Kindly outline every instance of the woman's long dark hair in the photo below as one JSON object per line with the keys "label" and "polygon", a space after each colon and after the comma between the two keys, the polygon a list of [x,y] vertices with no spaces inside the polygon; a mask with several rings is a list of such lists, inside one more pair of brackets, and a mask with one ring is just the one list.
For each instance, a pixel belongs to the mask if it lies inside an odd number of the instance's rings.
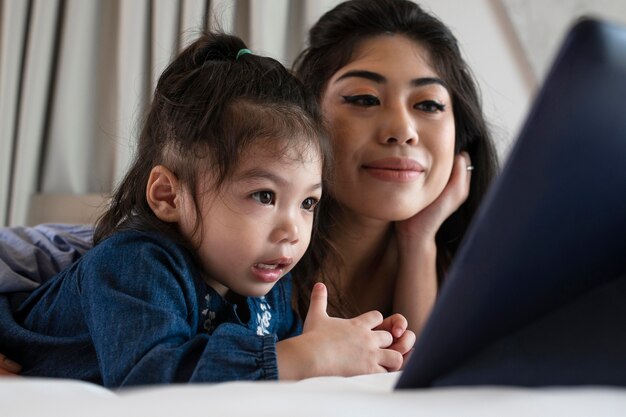
{"label": "woman's long dark hair", "polygon": [[[322,16],[309,32],[308,46],[297,58],[294,65],[295,74],[313,91],[320,101],[327,83],[339,69],[350,62],[356,49],[365,41],[381,35],[398,34],[413,40],[430,52],[431,64],[445,83],[450,92],[456,129],[455,152],[465,151],[469,153],[472,163],[476,168],[472,173],[469,196],[463,205],[444,222],[437,234],[437,269],[440,283],[460,242],[490,183],[498,171],[497,156],[482,109],[481,97],[472,73],[461,54],[456,39],[450,30],[439,20],[410,0],[350,0],[340,4]],[[319,250],[326,258],[318,267],[317,275],[333,274],[338,268],[327,269],[338,258],[331,250]],[[333,209],[324,211],[319,221],[326,234],[333,224]],[[326,205],[337,206],[337,202],[329,201]],[[351,314],[341,308],[339,314]],[[332,242],[331,236],[327,234],[327,240]]]}
{"label": "woman's long dark hair", "polygon": [[249,53],[241,38],[221,33],[203,33],[199,38],[179,54],[164,71],[159,80],[139,138],[136,153],[129,170],[115,191],[108,209],[98,221],[94,236],[95,244],[121,229],[156,230],[193,249],[181,235],[176,225],[161,221],[153,212],[146,199],[146,187],[151,170],[155,165],[163,165],[175,174],[182,185],[189,190],[197,204],[196,188],[198,175],[208,169],[217,179],[210,185],[218,190],[233,174],[243,153],[256,144],[274,149],[278,157],[289,148],[304,152],[311,148],[322,160],[322,174],[325,181],[332,173],[331,147],[316,99],[305,85],[276,60]]}

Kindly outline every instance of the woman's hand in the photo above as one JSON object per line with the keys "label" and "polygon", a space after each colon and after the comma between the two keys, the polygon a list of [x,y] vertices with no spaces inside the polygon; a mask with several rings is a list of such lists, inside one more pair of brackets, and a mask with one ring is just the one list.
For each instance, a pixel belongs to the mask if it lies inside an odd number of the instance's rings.
{"label": "woman's hand", "polygon": [[[316,376],[349,376],[400,370],[403,363],[403,355],[397,348],[391,347],[396,343],[391,333],[383,328],[385,323],[381,314],[375,311],[368,312],[351,319],[344,319],[329,317],[326,311],[327,305],[327,288],[318,282],[313,288],[310,305],[302,335],[281,341],[276,345],[280,379],[301,379]],[[401,350],[406,350],[408,339],[401,341]]]}
{"label": "woman's hand", "polygon": [[436,198],[434,202],[412,217],[404,221],[396,223],[396,233],[399,256],[399,267],[395,285],[393,309],[406,317],[410,325],[410,329],[419,337],[434,305],[438,290],[436,265],[437,251],[435,236],[444,221],[466,200],[469,193],[471,172],[466,169],[471,163],[467,152],[463,152],[455,157],[451,174],[448,182],[441,194]]}
{"label": "woman's hand", "polygon": [[467,152],[462,152],[455,156],[451,175],[447,184],[442,192],[431,204],[409,219],[396,223],[396,230],[400,239],[420,237],[427,239],[433,239],[443,222],[463,204],[469,195],[471,172],[466,168],[471,165],[471,160]]}
{"label": "woman's hand", "polygon": [[21,366],[0,353],[0,376],[16,376],[21,370]]}

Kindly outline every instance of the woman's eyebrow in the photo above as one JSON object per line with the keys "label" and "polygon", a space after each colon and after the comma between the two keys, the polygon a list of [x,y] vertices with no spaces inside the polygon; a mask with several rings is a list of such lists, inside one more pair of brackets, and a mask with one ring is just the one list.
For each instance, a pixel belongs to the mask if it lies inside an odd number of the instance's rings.
{"label": "woman's eyebrow", "polygon": [[419,87],[427,85],[437,84],[447,89],[447,87],[445,83],[441,78],[435,77],[421,77],[423,78],[412,79],[410,83],[411,85],[415,87]]}
{"label": "woman's eyebrow", "polygon": [[[352,70],[345,73],[339,77],[336,81],[338,81],[349,78],[361,78],[369,80],[379,84],[383,84],[387,82],[387,78],[382,75],[378,73],[366,70]],[[410,85],[414,87],[420,87],[433,84],[437,84],[447,89],[445,82],[441,78],[435,77],[423,77],[410,80]]]}
{"label": "woman's eyebrow", "polygon": [[362,78],[373,81],[377,83],[382,84],[388,80],[380,74],[371,71],[363,70],[352,70],[345,73],[339,77],[336,81],[339,81],[348,78],[356,77],[357,78]]}

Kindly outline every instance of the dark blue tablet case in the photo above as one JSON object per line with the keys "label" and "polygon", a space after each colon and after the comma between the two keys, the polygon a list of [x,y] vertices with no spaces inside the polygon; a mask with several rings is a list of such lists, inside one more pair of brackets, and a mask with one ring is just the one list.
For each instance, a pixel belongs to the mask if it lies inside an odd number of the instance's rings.
{"label": "dark blue tablet case", "polygon": [[443,285],[432,313],[409,361],[397,383],[396,389],[436,386],[492,385],[546,386],[551,385],[626,385],[626,27],[585,17],[571,27],[532,106],[523,128],[501,172],[490,188],[461,245]]}

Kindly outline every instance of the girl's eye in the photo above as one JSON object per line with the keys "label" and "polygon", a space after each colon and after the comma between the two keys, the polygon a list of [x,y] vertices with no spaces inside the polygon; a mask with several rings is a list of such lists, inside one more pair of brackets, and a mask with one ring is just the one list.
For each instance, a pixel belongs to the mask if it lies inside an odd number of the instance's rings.
{"label": "girl's eye", "polygon": [[268,205],[273,204],[275,199],[275,195],[273,192],[269,191],[260,191],[252,194],[252,198],[264,205]]}
{"label": "girl's eye", "polygon": [[302,203],[301,207],[305,210],[310,211],[314,211],[314,210],[318,203],[318,199],[311,197],[305,199]]}
{"label": "girl's eye", "polygon": [[376,96],[367,94],[365,95],[359,95],[343,96],[344,102],[358,106],[365,107],[369,107],[376,106],[380,105],[380,100]]}
{"label": "girl's eye", "polygon": [[414,107],[416,109],[421,110],[428,113],[443,112],[445,109],[445,105],[436,101],[432,100],[427,100],[415,104]]}

